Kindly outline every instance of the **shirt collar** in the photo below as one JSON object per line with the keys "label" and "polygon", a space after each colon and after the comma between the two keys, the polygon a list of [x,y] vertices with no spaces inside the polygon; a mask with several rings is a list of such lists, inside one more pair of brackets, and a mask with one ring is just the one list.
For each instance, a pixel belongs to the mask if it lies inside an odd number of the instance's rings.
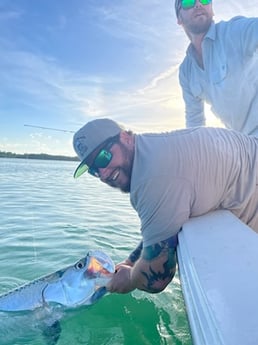
{"label": "shirt collar", "polygon": [[216,37],[216,29],[214,21],[212,21],[212,22],[207,33],[204,38],[204,39],[208,38],[214,41]]}
{"label": "shirt collar", "polygon": [[[213,20],[210,26],[208,31],[204,37],[203,41],[207,39],[213,40],[214,41],[216,37],[216,27],[214,22]],[[187,54],[188,54],[192,55],[193,53],[193,48],[192,43],[190,43],[187,50]]]}

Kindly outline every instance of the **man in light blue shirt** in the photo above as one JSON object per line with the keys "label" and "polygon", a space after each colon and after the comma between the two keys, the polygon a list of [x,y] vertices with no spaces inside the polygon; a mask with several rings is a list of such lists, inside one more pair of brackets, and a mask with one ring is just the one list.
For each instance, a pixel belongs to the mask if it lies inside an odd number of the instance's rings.
{"label": "man in light blue shirt", "polygon": [[185,103],[186,127],[205,126],[204,102],[210,104],[212,112],[223,122],[226,127],[234,129],[250,135],[258,135],[258,18],[236,17],[227,22],[221,22],[214,24],[213,19],[212,0],[175,0],[175,8],[178,22],[184,29],[191,42],[187,50],[186,56],[180,67],[179,78]]}

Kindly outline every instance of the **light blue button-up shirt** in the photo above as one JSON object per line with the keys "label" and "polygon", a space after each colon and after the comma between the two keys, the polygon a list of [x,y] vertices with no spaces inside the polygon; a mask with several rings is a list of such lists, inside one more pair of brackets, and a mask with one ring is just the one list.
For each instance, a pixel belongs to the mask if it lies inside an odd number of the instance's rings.
{"label": "light blue button-up shirt", "polygon": [[236,17],[227,22],[213,23],[212,24],[203,41],[202,46],[204,69],[199,66],[195,58],[192,43],[188,48],[186,56],[180,67],[179,78],[183,93],[186,109],[186,126],[189,127],[205,125],[204,102],[210,104],[212,112],[224,123],[226,127],[240,131],[247,134],[253,134],[258,136],[258,18]]}

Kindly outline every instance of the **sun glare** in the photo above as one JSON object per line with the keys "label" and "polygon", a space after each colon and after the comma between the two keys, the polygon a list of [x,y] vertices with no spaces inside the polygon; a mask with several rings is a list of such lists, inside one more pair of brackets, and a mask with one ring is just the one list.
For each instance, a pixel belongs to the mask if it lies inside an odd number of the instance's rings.
{"label": "sun glare", "polygon": [[206,126],[209,127],[225,127],[221,120],[216,117],[212,112],[209,105],[205,105],[205,110],[206,122]]}

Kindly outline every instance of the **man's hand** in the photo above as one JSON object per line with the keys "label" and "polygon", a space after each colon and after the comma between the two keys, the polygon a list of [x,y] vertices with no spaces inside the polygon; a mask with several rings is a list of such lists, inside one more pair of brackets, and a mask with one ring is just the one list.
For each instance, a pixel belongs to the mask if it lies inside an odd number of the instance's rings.
{"label": "man's hand", "polygon": [[132,285],[131,277],[131,273],[132,267],[121,263],[116,266],[116,271],[113,275],[112,280],[108,283],[107,288],[108,291],[111,292],[123,293],[127,293],[134,290],[136,287]]}
{"label": "man's hand", "polygon": [[129,260],[128,264],[121,263],[116,266],[116,272],[113,276],[107,287],[108,291],[120,293],[127,293],[132,291],[136,288],[150,293],[158,293],[165,289],[174,276],[176,268],[176,254],[177,236],[172,237],[150,246],[143,248],[141,257],[134,263]]}
{"label": "man's hand", "polygon": [[134,262],[131,262],[130,259],[127,259],[117,264],[116,265],[116,272],[120,267],[121,266],[125,266],[123,265],[132,267],[134,266]]}

